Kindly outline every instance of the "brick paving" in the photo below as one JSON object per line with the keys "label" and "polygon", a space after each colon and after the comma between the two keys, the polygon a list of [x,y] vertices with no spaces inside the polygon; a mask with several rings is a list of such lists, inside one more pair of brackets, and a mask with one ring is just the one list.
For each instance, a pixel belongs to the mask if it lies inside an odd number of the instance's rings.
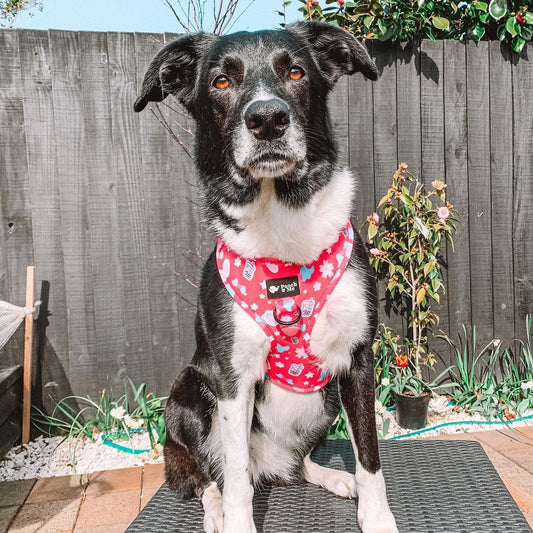
{"label": "brick paving", "polygon": [[[164,481],[163,464],[133,468],[114,470],[79,476],[67,476],[0,483],[0,533],[22,533],[39,532],[62,533],[66,532],[85,533],[122,533],[151,498]],[[457,439],[476,440],[480,442],[516,502],[533,529],[533,427],[514,429],[438,436],[431,439]]]}

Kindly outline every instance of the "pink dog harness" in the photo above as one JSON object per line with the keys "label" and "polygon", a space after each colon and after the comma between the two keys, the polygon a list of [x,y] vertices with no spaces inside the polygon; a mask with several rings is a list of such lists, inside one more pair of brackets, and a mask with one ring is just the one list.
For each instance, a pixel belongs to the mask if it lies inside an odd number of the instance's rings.
{"label": "pink dog harness", "polygon": [[354,234],[352,224],[348,221],[335,244],[323,251],[317,261],[309,265],[298,265],[271,258],[248,260],[242,258],[226,246],[219,237],[216,252],[217,265],[223,283],[232,297],[260,326],[271,342],[270,352],[267,358],[266,378],[284,388],[301,393],[319,390],[329,382],[330,376],[321,366],[320,360],[311,352],[310,343],[312,329],[321,310],[343,274],[351,256]]}

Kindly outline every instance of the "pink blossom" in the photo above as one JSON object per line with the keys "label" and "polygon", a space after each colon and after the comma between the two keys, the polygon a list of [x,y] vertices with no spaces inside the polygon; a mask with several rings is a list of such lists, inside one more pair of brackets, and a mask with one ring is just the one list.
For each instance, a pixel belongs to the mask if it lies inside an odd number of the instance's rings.
{"label": "pink blossom", "polygon": [[381,251],[379,249],[375,248],[371,248],[369,253],[375,257],[376,257],[381,255]]}
{"label": "pink blossom", "polygon": [[373,213],[371,216],[373,222],[377,225],[379,224],[379,215],[377,213]]}
{"label": "pink blossom", "polygon": [[449,209],[445,206],[441,206],[437,211],[437,215],[438,217],[441,221],[442,223],[442,220],[446,221],[450,214]]}

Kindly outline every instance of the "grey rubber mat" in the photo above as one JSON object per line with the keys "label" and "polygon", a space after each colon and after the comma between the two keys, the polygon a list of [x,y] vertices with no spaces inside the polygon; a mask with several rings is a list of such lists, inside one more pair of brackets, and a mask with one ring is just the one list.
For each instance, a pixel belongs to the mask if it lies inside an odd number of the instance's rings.
{"label": "grey rubber mat", "polygon": [[[401,441],[380,443],[381,461],[387,485],[388,499],[401,533],[524,533],[532,531],[478,442],[462,441]],[[357,522],[357,500],[346,500],[329,493],[319,487],[307,485],[269,488],[254,495],[254,517],[258,533],[349,533],[360,532]],[[164,485],[126,531],[133,533],[170,532],[189,533],[201,533],[203,512],[198,500],[184,501],[179,499]],[[329,441],[315,452],[314,459],[322,465],[354,472],[354,458],[349,441]]]}

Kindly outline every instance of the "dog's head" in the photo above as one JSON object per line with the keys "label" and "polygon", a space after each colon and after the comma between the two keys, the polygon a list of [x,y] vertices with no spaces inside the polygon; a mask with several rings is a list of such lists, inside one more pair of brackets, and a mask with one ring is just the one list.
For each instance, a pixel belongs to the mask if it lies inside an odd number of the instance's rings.
{"label": "dog's head", "polygon": [[313,22],[294,23],[285,30],[263,31],[252,33],[243,32],[220,37],[204,34],[187,35],[167,45],[156,55],[145,76],[140,95],[133,106],[136,111],[142,111],[149,101],[162,101],[169,94],[175,94],[197,122],[196,158],[203,178],[225,177],[240,185],[251,184],[263,178],[280,178],[286,182],[298,181],[316,164],[330,166],[335,163],[336,153],[331,137],[326,102],[327,95],[341,75],[360,72],[372,80],[377,79],[377,71],[364,46],[345,30],[329,24]]}

